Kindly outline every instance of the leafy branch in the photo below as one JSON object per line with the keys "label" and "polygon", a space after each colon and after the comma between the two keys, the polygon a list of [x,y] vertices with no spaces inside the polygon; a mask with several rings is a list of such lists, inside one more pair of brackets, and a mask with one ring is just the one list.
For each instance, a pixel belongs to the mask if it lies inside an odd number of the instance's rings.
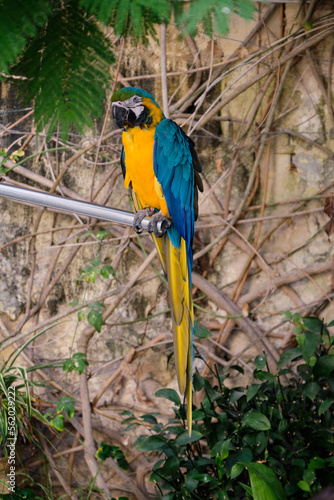
{"label": "leafy branch", "polygon": [[0,35],[0,79],[15,76],[15,83],[19,82],[21,94],[27,104],[34,100],[37,134],[45,129],[49,140],[58,127],[65,141],[72,125],[81,133],[93,127],[93,119],[102,116],[105,93],[110,84],[110,67],[115,61],[110,41],[101,30],[101,24],[113,27],[115,35],[122,37],[131,37],[147,46],[149,35],[156,39],[156,25],[169,24],[173,15],[177,25],[184,33],[193,33],[198,25],[202,22],[207,35],[212,36],[214,32],[225,33],[228,29],[230,12],[235,12],[247,19],[251,18],[255,9],[251,0],[212,0],[208,3],[200,0],[192,0],[189,8],[184,11],[182,2],[174,0],[72,0],[62,1],[40,0],[36,3],[31,0],[1,0],[0,5],[0,17],[2,21],[2,27]]}

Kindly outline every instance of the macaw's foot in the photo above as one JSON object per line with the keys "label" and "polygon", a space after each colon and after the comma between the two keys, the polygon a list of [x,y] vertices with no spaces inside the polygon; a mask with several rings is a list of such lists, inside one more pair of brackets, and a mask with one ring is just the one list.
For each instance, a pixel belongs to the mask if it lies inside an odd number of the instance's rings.
{"label": "macaw's foot", "polygon": [[155,237],[161,237],[167,230],[171,225],[173,221],[169,218],[163,215],[164,214],[161,211],[154,213],[151,217],[148,227],[148,232],[153,233]]}
{"label": "macaw's foot", "polygon": [[154,209],[147,207],[148,208],[138,210],[138,211],[135,216],[134,219],[133,227],[136,233],[139,234],[143,232],[143,229],[141,225],[142,222],[145,217],[150,217],[154,215],[155,213]]}

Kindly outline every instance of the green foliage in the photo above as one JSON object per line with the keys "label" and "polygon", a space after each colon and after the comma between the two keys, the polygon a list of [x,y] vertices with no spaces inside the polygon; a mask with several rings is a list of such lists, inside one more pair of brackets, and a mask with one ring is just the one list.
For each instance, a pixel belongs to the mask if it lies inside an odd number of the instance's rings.
{"label": "green foliage", "polygon": [[128,462],[125,458],[123,451],[117,446],[113,446],[108,444],[104,442],[100,442],[99,447],[96,453],[96,458],[102,462],[109,458],[116,460],[119,467],[124,470],[128,470],[129,466]]}
{"label": "green foliage", "polygon": [[251,19],[256,9],[254,3],[250,0],[212,0],[205,2],[201,0],[192,0],[189,9],[186,9],[181,18],[180,23],[184,25],[184,31],[187,33],[194,34],[199,23],[202,23],[206,34],[211,37],[216,33],[224,34],[228,31],[230,14],[234,12],[246,19]]}
{"label": "green foliage", "polygon": [[84,281],[88,283],[88,282],[95,283],[97,276],[101,275],[102,277],[107,279],[111,276],[115,277],[116,274],[112,266],[108,265],[102,265],[100,257],[96,256],[91,260],[90,264],[84,266],[78,279],[78,282]]}
{"label": "green foliage", "polygon": [[253,463],[244,463],[239,465],[244,466],[247,468],[249,474],[252,492],[254,500],[286,500],[286,496],[283,488],[281,484],[277,478],[272,470],[266,466],[262,464],[257,462]]}
{"label": "green foliage", "polygon": [[6,360],[1,363],[0,368],[0,445],[3,446],[5,457],[8,451],[6,444],[6,440],[16,440],[19,433],[30,441],[36,442],[34,430],[35,421],[37,420],[44,425],[50,426],[49,417],[51,414],[44,415],[34,403],[39,400],[36,394],[38,386],[45,384],[38,382],[34,382],[29,379],[28,373],[45,367],[60,366],[61,363],[50,363],[46,365],[36,365],[27,369],[23,367],[16,365],[16,361],[20,354],[29,344],[55,325],[51,325],[35,335],[24,344],[14,350]]}
{"label": "green foliage", "polygon": [[46,500],[41,497],[37,495],[36,494],[30,487],[26,488],[20,489],[15,488],[15,493],[1,494],[0,495],[0,499],[3,500]]}
{"label": "green foliage", "polygon": [[63,364],[63,371],[67,371],[70,372],[75,371],[81,374],[83,373],[86,367],[87,365],[88,367],[88,362],[86,358],[86,354],[78,352],[73,355],[72,358],[67,359]]}
{"label": "green foliage", "polygon": [[26,46],[29,39],[37,36],[39,28],[45,25],[48,17],[52,10],[51,2],[47,0],[13,0],[7,1],[3,0],[0,3],[0,17],[1,21],[0,40],[0,73],[9,74],[11,65],[15,63],[17,59],[22,53],[22,51]]}
{"label": "green foliage", "polygon": [[[112,276],[115,278],[116,274],[112,266],[108,265],[102,265],[101,260],[99,256],[95,256],[91,261],[90,264],[84,266],[77,281],[80,282],[84,281],[87,283],[95,283],[97,277],[108,279]],[[101,311],[105,309],[105,305],[100,302],[96,301],[89,304],[78,312],[78,321],[80,321],[87,316],[87,319],[90,325],[94,327],[100,333],[103,323],[103,315]],[[101,231],[95,236],[102,241],[108,233],[107,231]],[[77,305],[79,301],[74,301],[71,305]]]}
{"label": "green foliage", "polygon": [[195,337],[200,338],[206,338],[211,337],[211,334],[208,329],[196,321],[194,323],[193,334]]}
{"label": "green foliage", "polygon": [[58,124],[63,135],[66,139],[72,123],[83,134],[87,128],[93,128],[92,116],[101,116],[102,110],[102,102],[105,96],[105,89],[108,84],[109,66],[115,61],[109,42],[93,20],[79,7],[75,1],[66,2],[56,2],[45,26],[31,39],[26,47],[18,64],[12,68],[12,73],[26,78],[22,81],[21,90],[26,101],[35,100],[35,118],[40,132],[45,127],[49,138],[56,129]]}
{"label": "green foliage", "polygon": [[102,116],[102,103],[105,98],[105,91],[109,84],[110,65],[115,61],[110,41],[99,27],[99,23],[112,26],[116,35],[124,37],[134,36],[135,40],[147,44],[149,35],[156,37],[156,25],[169,23],[172,17],[178,28],[187,33],[194,33],[198,24],[202,23],[206,33],[211,37],[214,32],[225,33],[228,28],[230,12],[235,12],[245,18],[250,19],[255,11],[254,3],[250,0],[191,0],[189,9],[184,9],[184,2],[177,0],[0,0],[0,17],[1,21],[0,44],[0,77],[15,75],[23,78],[12,80],[21,87],[21,93],[26,102],[34,101],[36,123],[38,132],[46,128],[48,139],[59,126],[63,141],[67,138],[71,125],[84,134],[86,129],[93,127],[93,118]]}
{"label": "green foliage", "polygon": [[[61,432],[65,430],[64,424],[65,418],[63,412],[65,412],[70,420],[74,415],[75,409],[74,405],[75,401],[72,397],[64,396],[66,397],[61,397],[59,402],[56,408],[56,415],[52,418],[51,418],[49,422],[50,426],[57,430]],[[52,417],[52,413],[47,413],[44,417]]]}
{"label": "green foliage", "polygon": [[128,37],[130,35],[134,36],[136,40],[142,40],[146,46],[148,42],[148,35],[156,36],[154,24],[159,24],[168,23],[171,11],[170,2],[167,0],[80,0],[80,5],[90,13],[95,14],[98,20],[104,24],[109,24],[114,27],[116,35]]}
{"label": "green foliage", "polygon": [[25,152],[22,150],[17,150],[9,154],[8,153],[6,148],[2,148],[1,150],[0,148],[0,174],[8,172],[7,171],[7,169],[2,166],[9,160],[11,160],[14,164],[18,161],[20,157],[24,156]]}
{"label": "green foliage", "polygon": [[[170,389],[163,389],[157,392],[157,396],[166,398],[175,404],[175,415],[165,427],[157,421],[156,413],[147,414],[137,418],[130,412],[122,412],[125,417],[123,423],[128,429],[141,424],[150,429],[150,435],[141,435],[135,445],[143,452],[159,452],[159,458],[152,470],[151,480],[156,483],[161,499],[181,500],[188,499],[199,499],[234,500],[238,499],[271,500],[297,500],[310,497],[326,486],[334,483],[333,437],[331,409],[334,402],[334,355],[333,340],[326,324],[316,318],[287,315],[294,324],[298,347],[285,352],[278,363],[278,373],[274,375],[268,371],[266,355],[256,356],[252,383],[247,387],[228,388],[224,383],[229,374],[215,374],[219,383],[214,386],[197,372],[194,376],[194,392],[201,392],[201,401],[198,407],[193,406],[193,430],[190,438],[184,427],[186,418],[185,408],[176,392]],[[299,362],[290,369],[291,361]]]}

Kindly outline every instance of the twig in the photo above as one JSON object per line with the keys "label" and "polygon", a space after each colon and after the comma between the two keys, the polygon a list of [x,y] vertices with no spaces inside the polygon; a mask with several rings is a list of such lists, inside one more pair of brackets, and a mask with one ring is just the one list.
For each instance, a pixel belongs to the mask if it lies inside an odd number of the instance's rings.
{"label": "twig", "polygon": [[259,337],[270,356],[272,361],[277,362],[279,358],[276,348],[264,337],[262,332],[257,325],[252,322],[249,318],[242,317],[242,310],[229,298],[213,285],[197,273],[193,273],[193,281],[194,285],[201,289],[213,302],[226,311],[228,315],[235,316],[241,316],[236,319],[236,322],[243,331],[253,340],[258,341]]}
{"label": "twig", "polygon": [[110,498],[111,494],[107,485],[100,472],[95,456],[96,448],[92,430],[92,419],[90,402],[87,378],[85,372],[79,376],[80,382],[80,392],[82,408],[83,432],[84,440],[85,460],[91,474],[96,480],[97,486],[104,491],[105,498]]}
{"label": "twig", "polygon": [[166,48],[166,25],[161,23],[160,32],[160,50],[161,72],[161,86],[162,90],[163,110],[165,117],[169,118],[168,94],[167,79],[167,71]]}
{"label": "twig", "polygon": [[329,28],[306,40],[298,46],[291,50],[291,52],[283,56],[277,61],[273,62],[268,69],[264,70],[251,78],[246,82],[237,87],[234,91],[231,91],[229,95],[225,97],[209,111],[197,123],[193,128],[193,130],[204,125],[225,106],[243,92],[266,76],[270,74],[278,68],[282,66],[305,50],[314,46],[333,32],[334,28]]}
{"label": "twig", "polygon": [[[280,276],[273,278],[271,283],[274,290],[284,285],[290,284],[304,279],[307,275],[320,274],[328,272],[331,270],[331,262],[323,262],[321,263],[313,264],[304,269],[300,270],[292,270]],[[266,283],[262,284],[258,284],[255,290],[249,292],[241,297],[239,301],[240,306],[246,303],[249,304],[255,300],[259,299],[261,297],[266,293],[267,287]]]}
{"label": "twig", "polygon": [[65,480],[62,475],[59,471],[56,465],[52,455],[49,450],[47,446],[46,440],[41,432],[37,431],[39,439],[40,442],[43,449],[43,451],[55,474],[60,483],[65,491],[69,496],[72,500],[78,500],[77,496],[72,490]]}
{"label": "twig", "polygon": [[0,131],[0,136],[4,134],[9,130],[10,130],[15,127],[15,126],[23,121],[34,113],[34,110],[32,110],[30,111],[15,122],[11,125],[5,128],[7,129],[1,132]]}

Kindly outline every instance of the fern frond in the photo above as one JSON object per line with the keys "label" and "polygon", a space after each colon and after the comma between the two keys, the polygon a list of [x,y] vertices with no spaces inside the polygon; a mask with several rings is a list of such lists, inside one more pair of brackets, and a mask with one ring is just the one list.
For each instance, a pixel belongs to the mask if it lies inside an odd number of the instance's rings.
{"label": "fern frond", "polygon": [[170,4],[174,15],[174,20],[176,24],[176,26],[180,29],[182,21],[182,18],[184,11],[185,2],[178,0],[170,0]]}
{"label": "fern frond", "polygon": [[232,11],[229,7],[225,7],[226,11],[222,11],[219,7],[215,7],[213,11],[214,13],[213,17],[214,21],[214,25],[216,32],[223,34],[228,32],[230,14]]}
{"label": "fern frond", "polygon": [[39,28],[45,25],[52,9],[50,0],[38,0],[38,3],[34,0],[2,0],[0,3],[0,17],[1,21],[0,38],[0,73],[9,74],[11,65],[15,63],[19,55],[21,55],[28,42],[29,37],[35,37]]}
{"label": "fern frond", "polygon": [[155,28],[156,24],[168,23],[171,13],[171,2],[167,0],[80,0],[80,6],[87,10],[90,14],[94,14],[99,21],[104,24],[109,24],[114,27],[116,34],[120,36],[134,36],[136,40],[141,40],[146,44],[148,34],[156,35]]}
{"label": "fern frond", "polygon": [[46,127],[48,139],[52,134],[59,123],[62,136],[66,138],[72,124],[82,133],[93,126],[92,117],[102,116],[102,103],[105,96],[105,90],[109,80],[109,66],[115,61],[109,43],[94,21],[73,1],[62,3],[55,9],[46,26],[42,29],[37,37],[31,41],[24,53],[21,60],[14,69],[15,73],[28,78],[22,84],[22,92],[27,101],[35,99],[35,117],[38,132]]}
{"label": "fern frond", "polygon": [[[256,9],[254,3],[250,0],[210,0],[206,1],[200,0],[191,0],[190,7],[185,11],[181,17],[180,23],[184,24],[184,33],[194,34],[199,23],[202,23],[206,34],[212,37],[214,33],[214,31],[221,34],[225,34],[228,30],[229,24],[229,17],[230,13],[235,12],[240,16],[247,19],[251,19]],[[209,18],[213,15],[213,24]]]}

